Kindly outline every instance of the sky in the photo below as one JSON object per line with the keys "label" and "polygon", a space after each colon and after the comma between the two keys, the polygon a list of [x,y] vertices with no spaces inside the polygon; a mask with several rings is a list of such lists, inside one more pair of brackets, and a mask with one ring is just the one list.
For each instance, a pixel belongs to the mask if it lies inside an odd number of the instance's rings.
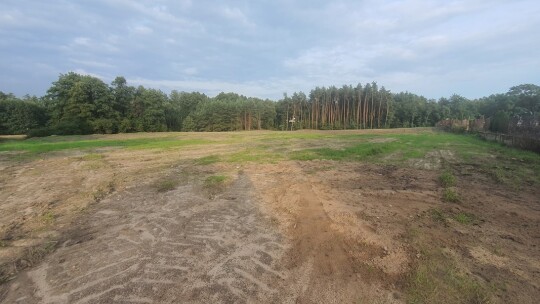
{"label": "sky", "polygon": [[431,1],[409,0],[396,1],[352,0],[335,1],[307,0],[212,1],[202,0],[1,0],[0,5],[0,91],[21,96],[26,94],[42,96],[60,75],[71,71],[98,77],[109,84],[116,76],[124,76],[130,85],[160,89],[168,94],[171,90],[201,92],[214,96],[220,92],[235,92],[243,95],[278,100],[286,93],[302,91],[306,93],[317,86],[355,84],[375,81],[393,92],[408,91],[430,98],[448,97],[455,93],[471,99],[505,92],[512,86],[525,83],[540,84],[540,0],[497,0]]}

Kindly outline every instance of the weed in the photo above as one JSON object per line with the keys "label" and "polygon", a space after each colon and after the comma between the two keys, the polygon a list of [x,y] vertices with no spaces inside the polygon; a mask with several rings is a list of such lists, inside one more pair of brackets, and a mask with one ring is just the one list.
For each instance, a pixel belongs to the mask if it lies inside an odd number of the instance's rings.
{"label": "weed", "polygon": [[455,186],[456,182],[456,178],[455,177],[450,171],[446,170],[440,175],[439,179],[441,183],[441,185],[445,188],[451,187]]}
{"label": "weed", "polygon": [[493,176],[494,178],[497,182],[502,184],[505,183],[506,180],[504,172],[502,168],[497,166],[493,172]]}
{"label": "weed", "polygon": [[155,186],[157,192],[165,192],[173,190],[177,187],[179,183],[178,180],[174,179],[164,179],[166,180],[161,180],[156,183]]}
{"label": "weed", "polygon": [[453,203],[461,201],[459,196],[455,190],[451,188],[445,188],[443,194],[443,199],[448,202],[453,202]]}
{"label": "weed", "polygon": [[472,214],[462,212],[455,215],[454,215],[453,219],[462,224],[470,224],[477,218]]}
{"label": "weed", "polygon": [[437,209],[433,209],[431,213],[432,217],[432,219],[438,222],[446,222],[446,215],[441,210]]}
{"label": "weed", "polygon": [[408,278],[407,281],[406,291],[408,303],[490,303],[490,298],[487,289],[468,275],[460,271],[456,262],[451,256],[446,255],[439,250],[426,250],[423,254],[423,258],[418,263]]}
{"label": "weed", "polygon": [[212,175],[214,176],[210,176],[205,179],[205,186],[208,187],[212,187],[220,185],[224,183],[227,178],[227,176],[221,175]]}
{"label": "weed", "polygon": [[0,240],[0,248],[8,247],[9,246],[7,241],[3,240]]}
{"label": "weed", "polygon": [[103,155],[95,153],[89,153],[91,154],[87,154],[81,157],[81,160],[86,161],[100,160],[103,159]]}
{"label": "weed", "polygon": [[378,155],[384,153],[384,151],[383,147],[373,147],[366,151],[365,155],[367,156],[371,156]]}
{"label": "weed", "polygon": [[41,216],[41,220],[45,225],[49,225],[53,224],[55,220],[55,216],[53,212],[52,211],[48,211]]}
{"label": "weed", "polygon": [[107,195],[115,191],[115,186],[114,181],[109,181],[109,183],[103,187],[99,187],[93,194],[93,198],[95,202],[98,202],[105,198]]}

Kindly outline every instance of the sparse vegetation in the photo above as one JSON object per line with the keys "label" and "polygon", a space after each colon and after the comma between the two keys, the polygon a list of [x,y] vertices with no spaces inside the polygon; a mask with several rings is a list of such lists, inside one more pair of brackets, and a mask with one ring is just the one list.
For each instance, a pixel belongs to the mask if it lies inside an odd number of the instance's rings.
{"label": "sparse vegetation", "polygon": [[473,223],[476,218],[473,214],[469,213],[461,212],[455,215],[454,215],[453,219],[462,224],[469,224]]}
{"label": "sparse vegetation", "polygon": [[477,218],[474,214],[466,212],[460,212],[453,214],[452,214],[451,210],[446,212],[440,209],[432,209],[431,212],[431,216],[434,221],[447,224],[447,219],[452,219],[461,224],[468,225],[473,223],[478,220],[477,219]]}
{"label": "sparse vegetation", "polygon": [[88,154],[87,154],[82,157],[81,156],[81,160],[86,161],[100,160],[103,159],[103,155],[102,154],[94,153],[90,153]]}
{"label": "sparse vegetation", "polygon": [[504,172],[502,168],[498,166],[495,166],[495,169],[494,169],[492,174],[495,180],[500,183],[505,183],[506,180]]}
{"label": "sparse vegetation", "polygon": [[50,240],[39,245],[26,248],[20,257],[10,263],[2,264],[0,266],[0,285],[13,279],[14,279],[17,272],[27,268],[33,266],[42,260],[46,255],[50,253],[56,248],[57,242],[58,241]]}
{"label": "sparse vegetation", "polygon": [[443,224],[446,220],[446,216],[444,213],[444,212],[439,209],[432,209],[431,211],[432,219],[438,222],[443,222]]}
{"label": "sparse vegetation", "polygon": [[491,303],[488,290],[474,279],[460,269],[453,257],[437,249],[425,249],[422,260],[418,263],[408,279],[407,290],[407,302],[417,304],[429,304],[433,303],[450,304],[472,303],[476,304]]}
{"label": "sparse vegetation", "polygon": [[214,175],[207,177],[205,180],[205,186],[208,187],[214,187],[222,184],[226,181],[227,177],[228,176],[222,175]]}
{"label": "sparse vegetation", "polygon": [[42,222],[46,225],[50,225],[54,223],[55,219],[55,216],[53,212],[51,211],[46,211],[41,217]]}
{"label": "sparse vegetation", "polygon": [[110,181],[105,185],[99,186],[97,190],[93,192],[93,198],[95,202],[98,202],[105,198],[107,195],[115,191],[116,187],[114,181]]}
{"label": "sparse vegetation", "polygon": [[[56,177],[69,186],[65,171],[57,167],[81,171],[77,178],[89,185],[78,199],[87,200],[79,205],[66,207],[67,196],[38,208],[49,211],[40,214],[33,222],[42,234],[67,224],[66,209],[78,214],[86,205],[89,210],[123,202],[111,201],[106,204],[91,204],[104,198],[117,187],[140,199],[181,199],[185,188],[172,195],[155,195],[176,189],[181,183],[196,199],[191,202],[201,214],[201,222],[205,222],[204,204],[218,208],[224,203],[242,208],[244,201],[234,190],[252,184],[255,189],[278,186],[283,188],[272,189],[266,194],[268,198],[283,202],[283,210],[271,211],[268,220],[273,226],[289,225],[286,217],[281,218],[281,212],[293,214],[300,205],[303,193],[313,190],[319,198],[332,200],[323,202],[324,207],[339,212],[337,217],[330,219],[351,230],[360,221],[368,229],[363,231],[378,241],[378,227],[396,227],[394,233],[404,233],[406,241],[403,272],[397,276],[387,275],[375,261],[399,258],[392,243],[373,247],[373,251],[355,250],[357,254],[364,254],[371,264],[362,269],[368,276],[361,279],[369,282],[394,284],[401,300],[413,303],[488,303],[492,292],[486,283],[470,273],[476,257],[462,254],[471,248],[471,231],[494,229],[495,221],[480,212],[489,207],[475,201],[486,188],[475,188],[476,183],[502,188],[494,194],[499,208],[506,198],[497,197],[502,190],[514,191],[511,185],[521,183],[525,192],[530,193],[539,180],[540,155],[521,151],[482,141],[473,136],[439,133],[429,129],[413,130],[343,131],[253,132],[209,134],[205,133],[181,133],[77,136],[53,137],[23,141],[9,140],[0,143],[3,159],[19,169],[24,165],[27,181],[48,170],[50,164],[56,164]],[[15,230],[1,232],[9,237],[0,246],[5,247],[25,238],[26,222]],[[299,220],[301,213],[290,226],[291,231],[310,233]],[[112,183],[107,182],[116,168],[131,170],[128,176],[119,170]],[[495,241],[493,246],[500,246],[505,258],[510,258],[508,247]],[[421,160],[438,166],[418,167],[412,162]],[[518,290],[516,280],[511,279],[507,289]],[[50,249],[38,247],[35,252],[36,257]],[[11,191],[16,192],[16,185],[6,183]],[[388,225],[386,214],[392,215],[392,224]],[[96,164],[95,170],[86,170],[90,164]],[[11,166],[8,173],[18,178]],[[441,200],[460,204],[441,204]],[[51,182],[45,185],[50,188],[57,186]],[[131,196],[122,192],[118,198]],[[524,256],[530,256],[530,252],[521,251]],[[483,239],[482,247],[490,248]],[[144,180],[155,181],[148,186]],[[376,229],[377,233],[370,232],[369,227]],[[384,200],[389,204],[376,204]],[[235,176],[242,169],[242,176]],[[520,236],[530,242],[528,236]],[[471,188],[477,192],[470,195]],[[205,199],[215,200],[213,204]],[[30,265],[35,262],[21,262]]]}
{"label": "sparse vegetation", "polygon": [[460,201],[460,198],[457,192],[452,188],[445,188],[443,191],[443,198],[445,201],[454,203]]}
{"label": "sparse vegetation", "polygon": [[207,156],[197,159],[196,162],[197,164],[202,165],[209,165],[220,161],[220,157],[216,155],[209,155],[211,156]]}
{"label": "sparse vegetation", "polygon": [[185,146],[203,144],[208,143],[208,141],[199,139],[183,140],[176,138],[140,138],[119,140],[85,139],[81,136],[67,136],[69,137],[51,138],[44,138],[24,140],[12,140],[4,142],[0,145],[0,151],[25,151],[36,154],[71,149],[79,149],[83,150],[95,148],[108,147],[122,147],[134,149],[160,149],[177,148]]}
{"label": "sparse vegetation", "polygon": [[173,190],[178,186],[179,182],[177,179],[169,178],[165,179],[163,179],[156,182],[155,185],[157,192],[167,192]]}
{"label": "sparse vegetation", "polygon": [[456,182],[456,178],[455,177],[449,170],[446,170],[441,174],[439,179],[443,187],[446,188],[455,186]]}

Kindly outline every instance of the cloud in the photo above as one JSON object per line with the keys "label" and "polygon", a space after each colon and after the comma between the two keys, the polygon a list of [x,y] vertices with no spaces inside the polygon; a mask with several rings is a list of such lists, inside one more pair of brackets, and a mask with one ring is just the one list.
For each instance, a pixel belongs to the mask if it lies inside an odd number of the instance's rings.
{"label": "cloud", "polygon": [[306,86],[308,84],[303,80],[294,78],[282,79],[273,79],[270,81],[264,81],[260,80],[244,82],[234,82],[218,80],[203,80],[199,79],[183,80],[160,80],[140,78],[128,78],[128,83],[132,85],[142,85],[148,87],[160,89],[166,92],[174,90],[181,91],[195,91],[202,92],[210,96],[214,96],[222,92],[234,92],[245,96],[274,99],[277,97],[275,92],[279,92],[279,98],[283,93],[297,91],[298,87]]}
{"label": "cloud", "polygon": [[[204,26],[199,22],[195,20],[192,20],[186,16],[173,14],[166,5],[156,5],[154,1],[143,1],[121,0],[107,0],[102,2],[106,5],[111,6],[117,9],[121,8],[129,10],[141,17],[147,18],[156,24],[158,23],[164,27],[168,28],[170,31],[193,32],[199,32],[204,31]],[[192,1],[180,1],[177,3],[184,10],[191,7]]]}
{"label": "cloud", "polygon": [[316,86],[352,84],[375,81],[394,91],[409,90],[435,98],[463,90],[470,98],[507,90],[506,84],[540,83],[538,52],[540,37],[536,32],[540,25],[540,4],[533,0],[504,1],[500,0],[398,0],[380,1],[370,0],[306,1],[233,1],[218,5],[214,1],[126,0],[68,1],[64,0],[36,1],[5,0],[0,3],[0,66],[7,77],[0,78],[0,90],[22,95],[28,93],[40,95],[59,73],[75,70],[105,77],[107,81],[118,75],[166,90],[171,89],[201,90],[205,92],[232,91],[254,96],[280,98],[283,92],[307,91]]}
{"label": "cloud", "polygon": [[220,12],[223,17],[239,25],[246,27],[253,28],[256,26],[254,22],[251,21],[241,9],[237,8],[226,7],[222,9],[221,8]]}
{"label": "cloud", "polygon": [[116,53],[121,50],[120,46],[113,42],[106,39],[95,39],[87,37],[77,37],[67,44],[68,45],[61,46],[61,49],[68,53],[87,54],[94,54],[93,56],[99,58],[105,53]]}
{"label": "cloud", "polygon": [[111,64],[103,62],[103,61],[82,60],[74,59],[69,59],[69,61],[79,65],[81,65],[92,68],[107,68],[105,69],[115,68],[115,66]]}
{"label": "cloud", "polygon": [[87,75],[98,78],[104,81],[105,81],[110,78],[108,77],[106,77],[100,74],[91,72],[85,69],[79,68],[71,70],[72,72],[83,75]]}
{"label": "cloud", "polygon": [[137,25],[132,28],[132,32],[136,34],[143,35],[147,35],[153,33],[153,29],[149,27],[142,25]]}
{"label": "cloud", "polygon": [[194,75],[198,74],[198,69],[194,67],[190,67],[183,69],[183,73],[186,75]]}
{"label": "cloud", "polygon": [[77,38],[73,39],[73,45],[88,46],[90,46],[90,43],[91,39],[87,37],[75,37]]}

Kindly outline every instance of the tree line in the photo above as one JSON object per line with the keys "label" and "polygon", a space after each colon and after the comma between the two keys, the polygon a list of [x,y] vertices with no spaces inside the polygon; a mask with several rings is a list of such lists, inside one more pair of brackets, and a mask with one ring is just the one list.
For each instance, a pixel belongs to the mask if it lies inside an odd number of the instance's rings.
{"label": "tree line", "polygon": [[211,98],[202,93],[173,91],[168,95],[157,89],[130,86],[124,77],[118,77],[108,85],[97,77],[70,72],[66,74],[61,74],[42,97],[26,96],[19,98],[11,94],[0,92],[0,134],[24,134],[36,136],[102,133],[180,131],[214,131],[314,129],[362,129],[433,126],[439,121],[445,119],[471,119],[479,117],[506,119],[516,115],[538,115],[540,111],[540,87],[532,84],[524,84],[512,87],[508,92],[471,100],[456,94],[436,100],[408,92],[393,93],[374,82],[365,84],[323,87],[317,87],[311,90],[308,95],[302,92],[295,92],[290,96],[286,94],[278,101],[243,96],[235,93],[221,93]]}

